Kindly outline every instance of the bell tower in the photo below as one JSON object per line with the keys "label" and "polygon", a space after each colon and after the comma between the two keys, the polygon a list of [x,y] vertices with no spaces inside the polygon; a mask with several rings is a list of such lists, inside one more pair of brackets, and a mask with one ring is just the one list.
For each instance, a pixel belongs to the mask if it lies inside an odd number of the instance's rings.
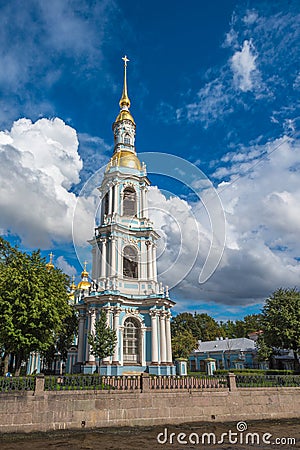
{"label": "bell tower", "polygon": [[146,371],[150,373],[166,375],[175,374],[175,368],[172,361],[170,321],[171,316],[170,309],[174,304],[169,297],[168,286],[164,287],[157,281],[156,250],[156,243],[159,237],[148,215],[147,193],[149,184],[145,164],[141,163],[136,153],[135,144],[136,125],[130,111],[130,102],[127,86],[127,67],[129,60],[124,56],[124,78],[122,95],[119,103],[120,111],[112,127],[114,136],[114,152],[106,168],[102,183],[99,188],[101,203],[100,225],[96,228],[93,238],[89,241],[92,247],[92,287],[88,290],[78,289],[75,298],[75,306],[79,313],[80,319],[78,341],[78,354],[77,365],[81,364],[81,371],[88,373],[94,370],[97,362],[91,354],[87,339],[88,333],[93,331],[94,324],[101,309],[106,311],[108,325],[115,329],[118,341],[113,355],[100,362],[100,372],[109,375],[117,375]]}
{"label": "bell tower", "polygon": [[108,164],[103,181],[99,189],[101,197],[101,224],[96,230],[94,239],[90,242],[93,247],[93,269],[92,278],[100,288],[113,288],[113,290],[125,295],[149,295],[158,293],[162,290],[157,281],[156,252],[156,242],[159,236],[155,231],[147,213],[147,190],[150,183],[147,177],[146,168],[138,159],[135,148],[135,136],[136,126],[133,118],[129,110],[130,102],[127,91],[127,68],[128,58],[124,56],[124,82],[122,96],[119,103],[121,109],[112,127],[114,135],[114,152]]}

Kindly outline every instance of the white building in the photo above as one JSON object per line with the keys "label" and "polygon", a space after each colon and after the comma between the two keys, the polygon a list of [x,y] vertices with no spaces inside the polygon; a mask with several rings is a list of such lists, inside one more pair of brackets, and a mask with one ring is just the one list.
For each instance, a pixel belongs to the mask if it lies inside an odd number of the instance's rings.
{"label": "white building", "polygon": [[117,342],[113,356],[101,361],[100,374],[117,375],[131,373],[148,372],[154,374],[169,375],[176,372],[172,360],[171,337],[170,323],[171,315],[170,309],[175,303],[169,299],[168,289],[158,282],[156,262],[156,242],[159,238],[147,213],[147,192],[149,184],[145,165],[139,161],[135,148],[135,139],[136,125],[130,111],[130,102],[127,92],[127,65],[128,59],[124,56],[124,85],[120,105],[120,111],[113,125],[114,141],[114,151],[106,170],[102,183],[99,189],[101,197],[101,222],[90,242],[92,249],[92,284],[85,269],[82,273],[82,280],[74,294],[74,303],[79,315],[78,345],[70,352],[67,371],[80,371],[86,373],[94,372],[99,362],[95,360],[88,342],[88,335],[93,332],[95,322],[101,310],[106,312],[107,324],[117,332]]}

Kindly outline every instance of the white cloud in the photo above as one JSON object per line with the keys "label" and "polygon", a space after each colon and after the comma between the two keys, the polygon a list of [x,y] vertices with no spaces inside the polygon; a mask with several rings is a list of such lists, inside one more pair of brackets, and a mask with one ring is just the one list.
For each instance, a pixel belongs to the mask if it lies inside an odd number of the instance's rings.
{"label": "white cloud", "polygon": [[253,89],[254,83],[254,75],[257,75],[257,70],[255,62],[257,58],[252,40],[245,40],[241,50],[235,52],[231,59],[231,65],[233,73],[233,81],[235,86],[245,92]]}
{"label": "white cloud", "polygon": [[13,123],[12,130],[0,133],[0,172],[1,184],[0,207],[1,211],[0,222],[0,227],[10,233],[19,235],[23,244],[32,247],[49,247],[52,241],[60,241],[71,240],[71,231],[73,211],[76,201],[76,195],[69,191],[72,185],[79,182],[79,173],[82,167],[82,162],[78,154],[78,143],[76,131],[67,125],[61,120],[56,118],[52,120],[42,119],[34,123],[27,119],[21,119]]}
{"label": "white cloud", "polygon": [[60,256],[56,259],[55,263],[57,264],[54,264],[66,274],[70,276],[76,276],[77,272],[76,268],[68,263],[65,259],[64,256]]}
{"label": "white cloud", "polygon": [[244,306],[261,302],[273,291],[280,286],[290,287],[300,285],[300,265],[298,259],[300,255],[300,222],[300,188],[299,183],[300,161],[300,145],[299,141],[284,137],[270,142],[265,145],[254,145],[224,156],[223,161],[224,167],[217,170],[214,176],[226,174],[227,182],[220,180],[218,190],[226,214],[227,226],[226,247],[220,264],[210,279],[203,285],[199,285],[198,279],[210,246],[211,233],[210,224],[205,210],[200,202],[190,205],[178,198],[172,197],[168,199],[156,188],[149,191],[150,212],[155,221],[163,242],[161,255],[158,261],[158,266],[162,281],[166,284],[172,286],[181,280],[174,289],[174,295],[182,299],[188,299],[184,306],[209,302]]}
{"label": "white cloud", "polygon": [[[177,120],[186,120],[192,122],[201,122],[206,128],[217,122],[223,122],[230,114],[251,110],[257,110],[261,117],[266,115],[269,120],[279,114],[284,118],[290,118],[298,106],[293,95],[300,81],[295,69],[299,58],[299,50],[297,24],[299,20],[298,11],[280,10],[263,3],[257,6],[257,10],[246,10],[242,7],[237,7],[237,12],[233,13],[229,29],[221,46],[229,55],[225,63],[208,70],[199,81],[199,88],[195,90],[194,95],[189,89],[187,98],[192,99],[184,105],[177,108]],[[280,112],[274,111],[279,107]]]}
{"label": "white cloud", "polygon": [[[0,14],[5,20],[6,25],[0,28],[0,85],[2,93],[0,101],[0,122],[6,126],[16,118],[24,115],[34,118],[47,115],[52,116],[57,114],[55,102],[57,85],[59,90],[69,88],[72,93],[78,82],[90,86],[88,80],[93,79],[95,68],[99,69],[103,63],[103,54],[102,49],[106,34],[111,26],[112,21],[117,10],[114,0],[107,0],[99,2],[64,2],[57,0],[49,2],[42,0],[26,0],[26,8],[17,0],[12,0],[0,3]],[[98,80],[103,83],[108,82],[101,75],[98,70]]]}

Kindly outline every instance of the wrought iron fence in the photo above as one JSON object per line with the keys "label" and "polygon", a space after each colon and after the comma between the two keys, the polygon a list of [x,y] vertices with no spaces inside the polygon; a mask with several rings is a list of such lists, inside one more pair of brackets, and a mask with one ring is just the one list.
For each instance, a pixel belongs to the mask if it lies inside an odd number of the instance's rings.
{"label": "wrought iron fence", "polygon": [[[148,377],[136,375],[120,376],[103,376],[96,374],[91,375],[76,375],[54,376],[47,376],[42,379],[42,387],[46,391],[83,390],[111,390],[132,392],[161,391],[175,391],[215,389],[226,389],[229,387],[226,375],[208,376],[148,376]],[[275,387],[300,387],[300,375],[285,375],[235,374],[236,388]],[[27,391],[35,391],[35,377],[30,376],[28,377],[0,377],[0,393]]]}
{"label": "wrought iron fence", "polygon": [[182,377],[178,376],[154,376],[156,377],[151,377],[150,388],[154,390],[174,390],[197,389],[212,389],[227,388],[228,384],[226,376],[205,376],[201,377],[187,376]]}
{"label": "wrought iron fence", "polygon": [[22,391],[34,391],[35,381],[34,382],[34,377],[0,377],[0,392]]}
{"label": "wrought iron fence", "polygon": [[45,382],[44,389],[49,391],[56,390],[56,391],[63,390],[123,390],[132,391],[140,389],[140,376],[112,376],[90,375],[72,375],[70,376],[49,376],[45,377]]}
{"label": "wrought iron fence", "polygon": [[256,375],[252,374],[242,375],[236,374],[236,385],[239,389],[239,387],[300,387],[300,375]]}

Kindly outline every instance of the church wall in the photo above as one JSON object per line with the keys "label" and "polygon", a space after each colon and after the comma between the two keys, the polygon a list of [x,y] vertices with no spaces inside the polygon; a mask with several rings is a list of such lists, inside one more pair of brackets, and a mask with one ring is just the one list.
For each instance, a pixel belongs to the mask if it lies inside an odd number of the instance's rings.
{"label": "church wall", "polygon": [[77,391],[41,392],[37,395],[32,395],[32,392],[1,394],[0,432],[21,432],[44,431],[62,429],[81,429],[84,421],[86,428],[100,427],[178,424],[188,422],[220,422],[295,418],[299,417],[300,403],[300,388],[244,388],[231,391],[225,389],[217,391],[215,390],[175,392],[144,392],[140,393],[119,391]]}

